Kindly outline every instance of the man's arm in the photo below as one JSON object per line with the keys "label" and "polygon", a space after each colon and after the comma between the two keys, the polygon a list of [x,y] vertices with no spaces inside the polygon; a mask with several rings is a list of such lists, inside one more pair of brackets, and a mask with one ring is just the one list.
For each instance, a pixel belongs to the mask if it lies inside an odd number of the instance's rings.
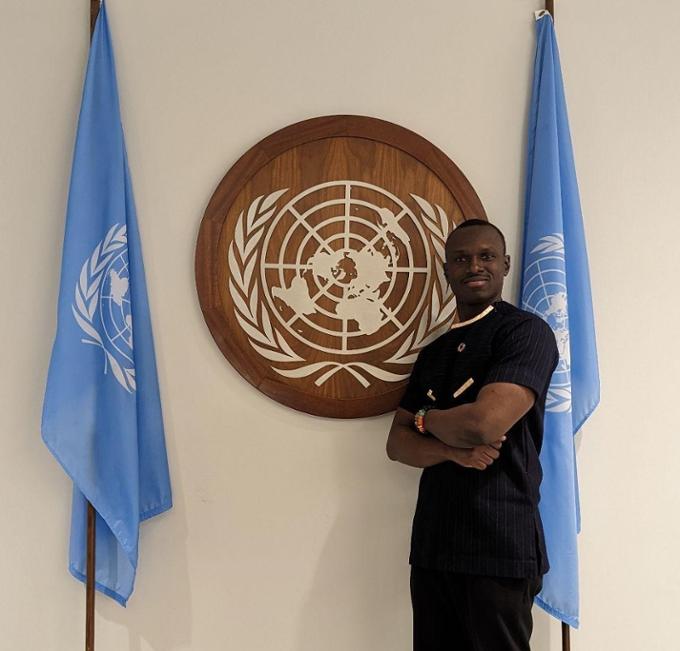
{"label": "man's arm", "polygon": [[499,455],[501,441],[497,441],[490,445],[481,445],[464,449],[452,447],[436,438],[423,436],[413,429],[414,415],[402,408],[397,408],[388,437],[386,449],[389,458],[414,467],[423,468],[435,465],[447,461],[453,461],[465,467],[483,470],[489,466]]}
{"label": "man's arm", "polygon": [[502,382],[487,384],[481,389],[475,402],[443,410],[431,409],[426,414],[424,427],[441,442],[453,447],[468,447],[489,444],[502,438],[518,420],[528,412],[535,402],[535,394],[531,389],[517,384]]}

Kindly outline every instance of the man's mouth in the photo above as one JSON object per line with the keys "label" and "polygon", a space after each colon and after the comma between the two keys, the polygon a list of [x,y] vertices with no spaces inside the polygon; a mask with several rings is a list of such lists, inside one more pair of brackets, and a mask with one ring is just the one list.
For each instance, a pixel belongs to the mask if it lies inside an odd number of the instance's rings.
{"label": "man's mouth", "polygon": [[488,278],[482,277],[473,277],[467,279],[463,281],[466,286],[473,288],[478,288],[483,286],[488,282]]}

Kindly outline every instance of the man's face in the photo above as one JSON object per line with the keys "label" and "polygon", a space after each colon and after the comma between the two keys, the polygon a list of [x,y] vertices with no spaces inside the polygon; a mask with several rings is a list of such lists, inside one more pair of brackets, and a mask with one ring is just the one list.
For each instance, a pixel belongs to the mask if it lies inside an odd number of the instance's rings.
{"label": "man's face", "polygon": [[485,226],[472,226],[454,232],[447,245],[445,270],[446,276],[458,303],[472,305],[489,304],[501,298],[504,279],[510,269],[510,257],[504,254],[502,238],[493,228]]}

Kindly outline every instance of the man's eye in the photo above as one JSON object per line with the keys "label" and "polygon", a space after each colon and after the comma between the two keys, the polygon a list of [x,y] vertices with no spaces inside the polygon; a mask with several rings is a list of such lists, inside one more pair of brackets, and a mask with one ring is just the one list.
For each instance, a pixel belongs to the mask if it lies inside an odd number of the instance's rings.
{"label": "man's eye", "polygon": [[486,253],[488,254],[483,254],[482,257],[483,260],[491,260],[495,258],[495,255],[490,253]]}
{"label": "man's eye", "polygon": [[467,261],[465,256],[457,256],[454,260],[455,262],[460,263]]}

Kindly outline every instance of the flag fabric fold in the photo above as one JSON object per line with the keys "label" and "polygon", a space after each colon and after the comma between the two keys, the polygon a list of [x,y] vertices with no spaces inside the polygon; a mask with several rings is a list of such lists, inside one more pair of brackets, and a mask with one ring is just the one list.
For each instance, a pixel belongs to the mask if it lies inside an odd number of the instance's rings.
{"label": "flag fabric fold", "polygon": [[528,132],[524,238],[521,290],[521,307],[539,315],[551,325],[555,334],[561,358],[552,379],[546,402],[544,443],[540,456],[544,474],[541,490],[540,509],[544,527],[550,567],[536,603],[550,614],[573,627],[579,627],[579,603],[577,533],[580,529],[580,519],[574,436],[599,403],[599,377],[586,244],[557,45],[552,18],[547,12],[540,12],[536,24],[537,42]]}
{"label": "flag fabric fold", "polygon": [[78,580],[86,580],[86,513],[88,500],[96,510],[96,557],[95,586],[124,606],[133,590],[138,558],[139,523],[172,507],[172,501],[155,358],[140,241],[121,122],[113,54],[105,7],[102,3],[92,39],[75,144],[65,228],[56,333],[49,370],[43,408],[42,439],[73,481],[73,494],[69,569]]}

